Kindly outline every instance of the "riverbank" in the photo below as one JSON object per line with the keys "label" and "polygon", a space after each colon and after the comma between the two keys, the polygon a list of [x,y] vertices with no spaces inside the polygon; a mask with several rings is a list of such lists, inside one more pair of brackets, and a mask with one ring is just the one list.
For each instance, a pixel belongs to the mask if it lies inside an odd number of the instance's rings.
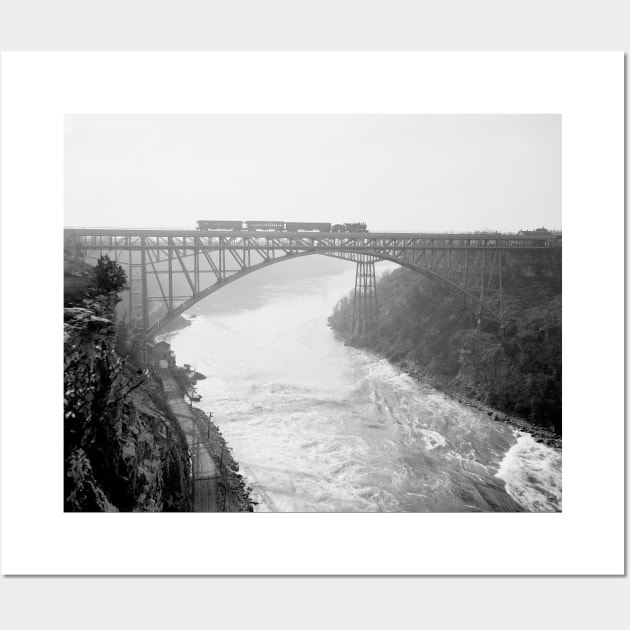
{"label": "riverbank", "polygon": [[166,400],[177,419],[185,435],[192,458],[192,487],[193,511],[212,512],[252,512],[255,504],[250,495],[250,491],[239,471],[239,465],[233,458],[231,450],[218,428],[204,411],[187,402],[185,397],[195,381],[206,376],[197,372],[191,373],[182,368],[175,366],[160,372]]}
{"label": "riverbank", "polygon": [[520,417],[497,410],[454,389],[450,388],[442,382],[435,378],[431,378],[425,375],[414,365],[410,365],[410,361],[391,362],[402,371],[422,384],[427,384],[454,400],[460,403],[483,412],[493,420],[505,423],[520,431],[530,434],[535,441],[557,449],[562,449],[562,438],[554,432],[534,424]]}
{"label": "riverbank", "polygon": [[393,360],[383,353],[378,352],[360,343],[358,338],[344,335],[338,331],[334,331],[345,345],[363,350],[368,350],[385,359],[421,384],[430,386],[458,403],[468,406],[484,413],[493,420],[507,424],[519,431],[530,434],[535,441],[559,450],[563,449],[561,436],[550,430],[532,423],[521,417],[498,410],[470,396],[465,395],[459,390],[446,384],[443,380],[428,375],[410,359],[400,360]]}
{"label": "riverbank", "polygon": [[331,328],[358,347],[372,351],[398,365],[405,364],[426,382],[482,409],[509,419],[517,427],[525,426],[541,439],[554,440],[562,435],[562,309],[560,260],[538,268],[517,257],[505,279],[503,307],[507,325],[501,337],[496,322],[476,318],[466,301],[413,272],[403,269],[384,274],[377,280],[378,322],[359,338],[352,338],[353,304],[352,294],[338,302],[329,320]]}

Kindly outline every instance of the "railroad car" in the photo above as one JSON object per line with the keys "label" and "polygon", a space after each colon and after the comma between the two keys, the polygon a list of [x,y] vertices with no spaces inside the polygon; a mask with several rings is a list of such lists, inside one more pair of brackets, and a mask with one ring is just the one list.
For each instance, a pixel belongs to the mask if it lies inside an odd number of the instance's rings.
{"label": "railroad car", "polygon": [[200,230],[241,230],[243,226],[242,221],[211,220],[201,220],[197,221],[198,226],[197,229]]}
{"label": "railroad car", "polygon": [[248,231],[263,230],[267,230],[284,231],[284,221],[246,221],[246,228]]}
{"label": "railroad car", "polygon": [[310,231],[331,232],[331,223],[316,223],[294,222],[286,222],[286,231],[290,232],[305,231]]}

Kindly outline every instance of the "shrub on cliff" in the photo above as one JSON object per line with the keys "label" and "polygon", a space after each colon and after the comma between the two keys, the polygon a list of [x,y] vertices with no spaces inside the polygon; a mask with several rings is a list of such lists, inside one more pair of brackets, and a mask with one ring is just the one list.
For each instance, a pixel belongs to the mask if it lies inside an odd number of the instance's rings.
{"label": "shrub on cliff", "polygon": [[119,293],[123,290],[128,288],[127,280],[127,276],[123,268],[115,261],[110,260],[108,256],[106,255],[100,257],[95,267],[94,271],[96,283],[96,290],[98,294],[115,293]]}

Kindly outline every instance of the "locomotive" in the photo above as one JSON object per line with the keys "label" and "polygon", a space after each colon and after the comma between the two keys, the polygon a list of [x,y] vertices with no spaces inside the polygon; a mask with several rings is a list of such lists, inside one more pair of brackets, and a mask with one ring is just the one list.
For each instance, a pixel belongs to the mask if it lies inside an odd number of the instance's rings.
{"label": "locomotive", "polygon": [[543,227],[532,230],[519,230],[518,236],[525,236],[534,239],[534,244],[540,247],[549,246],[553,247],[562,245],[562,232],[557,230],[551,231]]}
{"label": "locomotive", "polygon": [[293,232],[304,231],[335,232],[368,232],[366,222],[336,224],[315,222],[295,222],[273,221],[245,221],[205,220],[199,220],[197,223],[197,230],[204,231],[210,230],[255,231],[262,231],[267,230]]}
{"label": "locomotive", "polygon": [[367,232],[367,226],[365,222],[359,222],[357,223],[352,223],[336,224],[332,226],[332,232]]}
{"label": "locomotive", "polygon": [[552,232],[545,228],[541,227],[534,230],[519,230],[518,235],[521,236],[551,236]]}

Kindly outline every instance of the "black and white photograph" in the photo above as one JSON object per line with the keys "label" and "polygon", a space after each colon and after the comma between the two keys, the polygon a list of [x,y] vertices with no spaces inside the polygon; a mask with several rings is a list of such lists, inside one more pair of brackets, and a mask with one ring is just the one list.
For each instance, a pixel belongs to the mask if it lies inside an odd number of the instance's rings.
{"label": "black and white photograph", "polygon": [[103,3],[7,1],[0,22],[0,623],[6,628],[197,628],[201,623],[238,628],[471,628],[524,630],[568,627],[619,630],[628,627],[627,500],[627,70],[629,4],[619,0],[500,3],[326,0],[315,3],[115,0]]}
{"label": "black and white photograph", "polygon": [[498,576],[623,575],[624,522],[623,325],[623,55],[616,53],[538,53],[306,52],[16,53],[2,57],[2,368],[2,567],[5,575],[200,576]]}
{"label": "black and white photograph", "polygon": [[63,351],[64,355],[63,512],[553,513],[562,511],[562,114],[446,114],[65,114],[63,139],[64,215]]}

